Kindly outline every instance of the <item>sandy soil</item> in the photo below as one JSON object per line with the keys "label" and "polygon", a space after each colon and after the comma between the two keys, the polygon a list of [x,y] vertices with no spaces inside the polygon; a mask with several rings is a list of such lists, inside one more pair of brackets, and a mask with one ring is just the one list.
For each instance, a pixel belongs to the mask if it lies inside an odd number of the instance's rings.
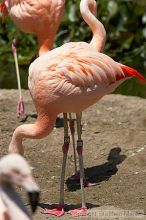
{"label": "sandy soil", "polygon": [[[103,217],[106,213],[105,210],[110,210],[114,211],[119,215],[124,210],[130,210],[133,212],[129,215],[125,212],[123,219],[127,220],[138,219],[146,219],[146,130],[146,100],[136,97],[129,97],[118,95],[108,95],[96,104],[83,113],[83,128],[84,150],[84,156],[85,172],[92,182],[98,183],[95,187],[90,187],[85,189],[89,210],[89,217],[80,217],[79,219],[91,220],[94,219],[115,219],[113,215],[108,211],[107,216]],[[59,194],[59,186],[62,155],[61,149],[63,141],[63,128],[57,128],[46,138],[42,140],[25,140],[25,156],[33,168],[34,177],[40,186],[41,190],[41,204],[50,204],[58,202]],[[16,90],[0,90],[0,156],[6,155],[9,143],[14,129],[22,123],[16,118],[16,108],[18,95]],[[70,205],[70,209],[81,204],[79,184],[71,182],[68,178],[74,173],[72,145],[70,147],[67,165],[65,191],[65,202]],[[23,91],[23,96],[26,112],[31,112],[35,111],[30,97],[28,91]],[[43,210],[40,206],[34,217],[35,220],[56,219],[58,218],[43,214]],[[23,191],[19,192],[28,206],[25,194]],[[66,213],[60,220],[72,219]],[[29,117],[25,123],[35,122],[35,119]],[[138,212],[137,217],[132,217],[134,209]],[[117,216],[116,219],[122,219]]]}

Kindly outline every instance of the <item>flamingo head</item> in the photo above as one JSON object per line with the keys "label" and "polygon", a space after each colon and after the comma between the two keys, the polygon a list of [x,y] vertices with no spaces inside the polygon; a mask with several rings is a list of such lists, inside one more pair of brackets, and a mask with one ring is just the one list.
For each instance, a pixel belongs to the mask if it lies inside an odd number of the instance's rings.
{"label": "flamingo head", "polygon": [[28,193],[30,204],[31,204],[32,212],[35,212],[36,208],[38,204],[39,198],[39,189],[34,179],[33,179],[30,167],[24,158],[18,154],[15,153],[4,156],[0,161],[0,181],[1,185],[6,186],[12,187],[15,186],[20,186],[24,188]]}
{"label": "flamingo head", "polygon": [[89,8],[95,17],[97,16],[97,5],[96,1],[89,1],[88,4],[89,4]]}

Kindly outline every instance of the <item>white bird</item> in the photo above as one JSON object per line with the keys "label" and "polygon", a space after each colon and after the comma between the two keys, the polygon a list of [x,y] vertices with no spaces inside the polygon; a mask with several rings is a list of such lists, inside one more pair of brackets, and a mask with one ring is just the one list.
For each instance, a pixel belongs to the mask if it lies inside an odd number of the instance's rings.
{"label": "white bird", "polygon": [[29,200],[31,207],[33,213],[34,213],[38,204],[39,198],[39,188],[36,183],[32,176],[31,170],[30,167],[24,158],[18,154],[10,154],[8,155],[3,157],[0,161],[0,220],[28,220],[32,219],[31,216],[24,205],[14,188],[14,186],[20,186],[22,187],[28,192]]}

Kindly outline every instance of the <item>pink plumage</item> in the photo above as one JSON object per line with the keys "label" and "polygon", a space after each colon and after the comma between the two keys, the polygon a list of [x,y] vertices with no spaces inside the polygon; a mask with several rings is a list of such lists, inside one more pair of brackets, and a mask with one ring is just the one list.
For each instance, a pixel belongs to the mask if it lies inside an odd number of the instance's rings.
{"label": "pink plumage", "polygon": [[80,112],[94,103],[100,99],[104,95],[115,90],[117,86],[123,82],[127,78],[133,76],[143,79],[142,75],[138,74],[133,68],[126,67],[121,64],[116,62],[105,54],[94,51],[90,45],[83,42],[78,43],[68,43],[56,49],[45,54],[38,58],[31,64],[29,72],[29,88],[32,95],[34,101],[40,109],[41,105],[46,107],[44,108],[49,110],[47,111],[52,111],[57,114],[61,112]]}
{"label": "pink plumage", "polygon": [[52,49],[53,45],[53,42],[60,23],[60,21],[64,13],[64,10],[65,0],[40,0],[42,1],[36,0],[2,0],[0,7],[1,7],[1,11],[4,13],[3,17],[5,16],[7,11],[9,12],[10,16],[10,17],[18,28],[23,31],[28,33],[32,33],[36,35],[38,39],[39,45],[39,55],[40,55],[47,51]]}

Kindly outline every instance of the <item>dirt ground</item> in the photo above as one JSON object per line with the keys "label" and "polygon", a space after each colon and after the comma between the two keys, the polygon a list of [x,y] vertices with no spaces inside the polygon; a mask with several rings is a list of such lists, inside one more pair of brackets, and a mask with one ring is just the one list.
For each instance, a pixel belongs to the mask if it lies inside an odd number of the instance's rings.
{"label": "dirt ground", "polygon": [[[83,125],[84,157],[85,173],[91,181],[97,183],[97,185],[85,189],[87,202],[89,209],[89,217],[80,217],[79,219],[89,220],[102,219],[122,219],[126,220],[141,219],[146,219],[146,100],[138,97],[129,97],[118,95],[106,95],[103,99],[83,113]],[[56,217],[52,217],[43,213],[42,204],[52,204],[58,202],[59,194],[60,171],[61,167],[62,155],[61,149],[63,141],[63,128],[57,128],[46,138],[42,140],[24,140],[25,150],[25,156],[33,168],[33,174],[41,189],[41,203],[34,217],[35,220],[56,219]],[[13,131],[16,127],[23,123],[18,120],[16,116],[16,108],[18,95],[16,90],[0,90],[0,156],[6,155]],[[70,181],[68,179],[74,172],[72,144],[69,151],[66,174],[65,195],[65,203],[68,204],[70,209],[76,206],[80,206],[81,199],[79,185]],[[26,113],[35,112],[30,95],[28,91],[23,91],[23,96]],[[75,219],[66,214],[59,220]],[[28,206],[25,194],[23,191],[19,192]],[[25,123],[35,122],[35,119],[29,117]],[[113,211],[118,215],[114,216]]]}

